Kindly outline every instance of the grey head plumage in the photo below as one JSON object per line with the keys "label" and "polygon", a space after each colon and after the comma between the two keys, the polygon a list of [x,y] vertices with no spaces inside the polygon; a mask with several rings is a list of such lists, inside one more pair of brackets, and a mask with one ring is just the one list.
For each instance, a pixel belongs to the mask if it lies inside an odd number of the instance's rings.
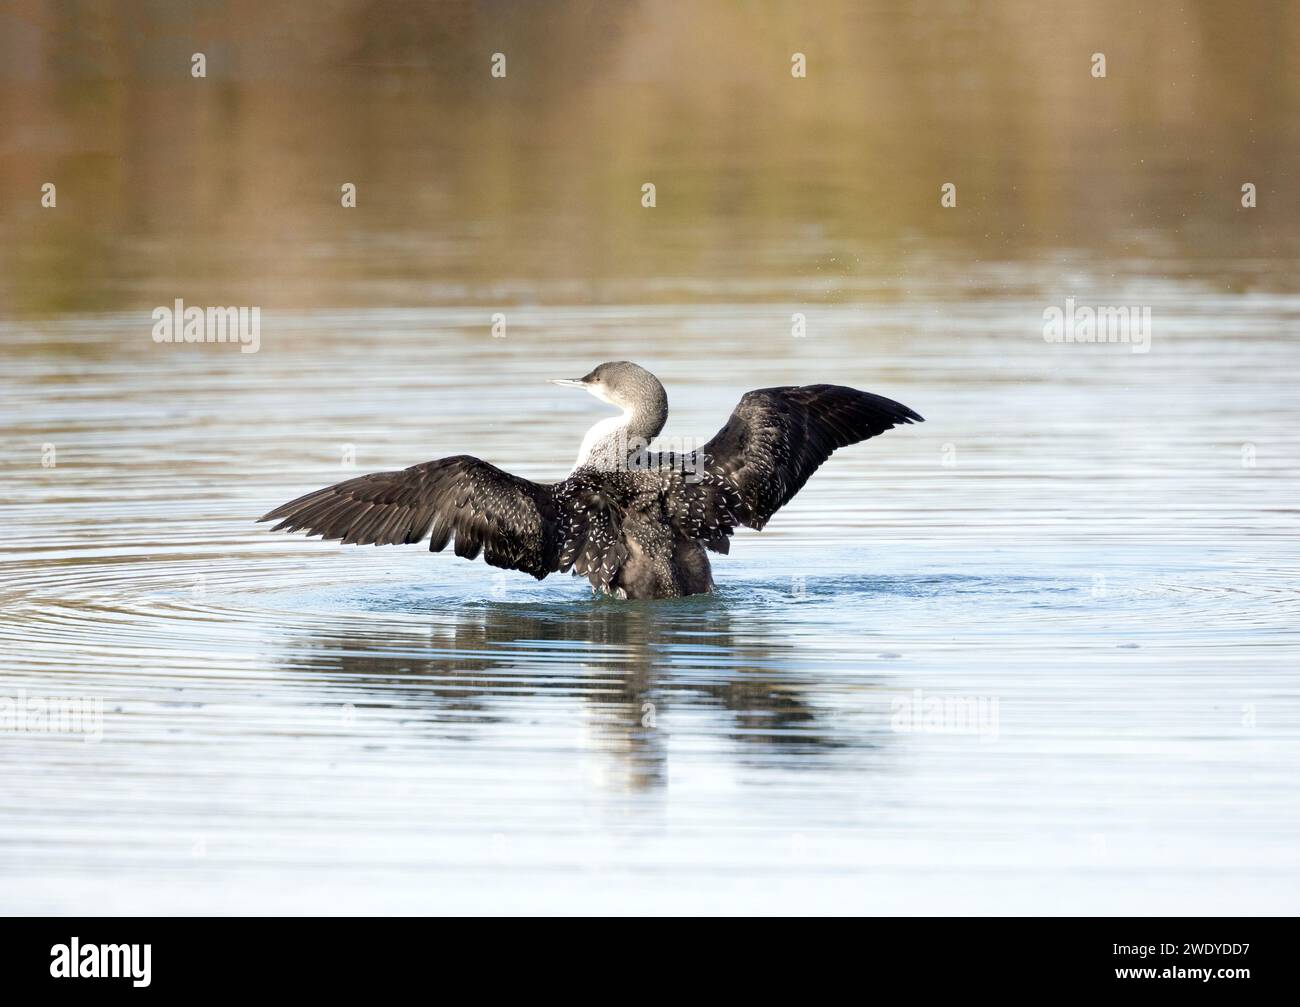
{"label": "grey head plumage", "polygon": [[616,406],[629,414],[631,420],[629,430],[631,434],[647,439],[657,436],[665,424],[668,413],[668,398],[662,383],[647,369],[628,361],[603,362],[581,378],[556,380],[557,384],[585,389],[596,398]]}

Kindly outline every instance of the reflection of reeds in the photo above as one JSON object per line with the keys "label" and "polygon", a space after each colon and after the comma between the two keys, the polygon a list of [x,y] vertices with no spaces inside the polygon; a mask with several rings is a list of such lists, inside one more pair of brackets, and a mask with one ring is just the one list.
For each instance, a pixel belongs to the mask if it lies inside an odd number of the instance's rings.
{"label": "reflection of reeds", "polygon": [[[1184,261],[1206,255],[1295,256],[1300,210],[1288,177],[1298,157],[1300,9],[1290,4],[1152,3],[1140,13],[1119,0],[1070,7],[1068,16],[1029,1],[934,4],[874,15],[849,0],[811,5],[665,2],[517,5],[339,2],[323,6],[172,3],[165,18],[132,5],[73,5],[34,0],[0,16],[0,311],[149,306],[173,298],[273,305],[314,305],[370,299],[389,303],[436,298],[480,299],[484,288],[580,281],[592,297],[613,281],[733,277],[780,286],[792,277],[849,283],[857,276],[897,274],[910,257],[954,265],[1068,248],[1104,258],[1151,254]],[[1260,185],[1261,206],[1243,217],[1235,195],[1245,179]],[[509,77],[496,81],[486,72],[492,51],[508,53]],[[938,185],[958,183],[958,210],[938,210]],[[189,78],[189,53],[209,53],[209,79]],[[59,184],[58,210],[39,208],[41,182]],[[339,208],[339,184],[358,183],[358,209]],[[808,53],[809,78],[790,78],[791,52]],[[1089,77],[1088,56],[1107,52],[1108,79]],[[657,182],[658,207],[639,207],[639,184]]]}

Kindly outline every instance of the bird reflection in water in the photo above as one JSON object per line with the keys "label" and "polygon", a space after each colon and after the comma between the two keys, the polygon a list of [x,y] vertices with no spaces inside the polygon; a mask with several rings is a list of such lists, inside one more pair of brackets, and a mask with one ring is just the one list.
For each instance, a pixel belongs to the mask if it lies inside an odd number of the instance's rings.
{"label": "bird reflection in water", "polygon": [[[875,747],[879,732],[847,731],[813,700],[818,687],[808,671],[796,671],[800,648],[779,638],[779,624],[746,617],[744,626],[735,627],[724,598],[708,596],[669,604],[600,602],[557,607],[489,601],[437,616],[433,626],[421,632],[408,623],[384,622],[382,632],[312,635],[295,643],[281,665],[301,670],[305,664],[331,681],[331,699],[356,709],[398,713],[402,732],[471,744],[484,740],[488,726],[513,725],[521,731],[557,730],[556,744],[572,743],[572,726],[581,725],[580,745],[608,756],[595,770],[603,783],[637,789],[664,785],[674,736],[687,735],[702,743],[727,745],[738,762],[760,764],[778,758],[811,768],[817,758],[850,748]],[[549,724],[538,700],[554,700],[557,719]],[[579,701],[582,713],[574,715],[571,702]]]}

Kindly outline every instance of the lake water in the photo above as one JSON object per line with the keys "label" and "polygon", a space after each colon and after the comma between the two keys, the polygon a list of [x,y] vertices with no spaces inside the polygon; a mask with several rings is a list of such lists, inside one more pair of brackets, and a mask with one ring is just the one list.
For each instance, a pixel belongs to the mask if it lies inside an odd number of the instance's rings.
{"label": "lake water", "polygon": [[[781,307],[534,308],[520,314],[516,333],[494,342],[478,311],[379,311],[265,318],[262,350],[152,345],[135,316],[9,326],[7,549],[0,571],[5,693],[102,699],[102,738],[1,734],[5,908],[28,911],[668,911],[1292,911],[1297,907],[1300,725],[1294,418],[1295,298],[1219,300],[1184,293],[1159,307],[1151,351],[1046,344],[1016,303],[859,305],[811,316],[809,337],[793,342]],[[417,548],[350,548],[270,534],[251,519],[287,497],[344,477],[343,444],[363,472],[469,450],[539,480],[562,474],[600,403],[542,380],[627,354],[658,370],[675,405],[667,434],[709,435],[743,388],[830,377],[886,392],[922,411],[928,422],[839,453],[764,533],[743,532],[715,566],[718,595],[662,604],[594,601],[584,580],[531,578]],[[893,334],[888,352],[856,348],[866,332]],[[537,350],[549,332],[567,333],[562,352]],[[56,444],[56,466],[41,468],[41,444]],[[933,718],[933,700],[967,712]]]}
{"label": "lake water", "polygon": [[[974,16],[859,15],[837,3],[815,24],[746,19],[745,52],[774,51],[784,88],[792,33],[822,40],[838,61],[807,110],[728,49],[711,65],[695,37],[741,30],[720,4],[702,29],[652,3],[604,37],[615,55],[565,82],[521,56],[508,109],[401,47],[411,27],[381,22],[368,48],[306,47],[368,82],[350,90],[313,65],[259,77],[257,54],[288,42],[248,27],[228,45],[243,61],[199,97],[168,81],[156,36],[123,74],[138,90],[12,69],[2,85],[14,182],[62,181],[57,221],[8,202],[0,213],[1,695],[11,713],[62,697],[90,703],[87,731],[0,728],[0,910],[11,913],[489,912],[1294,913],[1300,910],[1300,572],[1296,377],[1300,353],[1294,90],[1254,76],[1235,15],[1169,29],[1220,52],[1184,99],[1185,46],[1163,54],[1161,95],[1122,77],[1108,99],[1088,97],[1086,26],[1019,25],[1039,47],[988,35]],[[836,454],[762,534],[743,529],[715,564],[716,596],[618,604],[566,575],[541,582],[417,547],[357,548],[271,533],[253,520],[278,502],[353,475],[466,452],[538,481],[562,477],[603,405],[545,382],[615,359],[636,359],[668,386],[668,437],[708,438],[747,388],[831,381],[890,395],[927,418]],[[150,309],[174,300],[261,305],[261,349],[153,343]],[[1150,308],[1150,347],[1049,343],[1043,313],[1065,301]],[[1059,123],[1062,107],[1105,121],[1102,149]],[[1042,73],[1084,46],[1082,79],[1038,88]],[[581,20],[539,28],[572,66]],[[1251,140],[1234,147],[1238,103],[1263,96]],[[941,217],[938,183],[958,170],[961,216]],[[41,25],[8,25],[15,52],[50,42]],[[1269,187],[1257,211],[1238,207],[1240,177]],[[338,181],[360,178],[358,210],[338,209]],[[658,207],[638,205],[645,176],[660,179]],[[945,68],[967,47],[984,52],[962,75]],[[841,28],[875,55],[852,66]],[[1154,7],[1112,51],[1140,45]],[[1291,32],[1248,36],[1284,48]]]}

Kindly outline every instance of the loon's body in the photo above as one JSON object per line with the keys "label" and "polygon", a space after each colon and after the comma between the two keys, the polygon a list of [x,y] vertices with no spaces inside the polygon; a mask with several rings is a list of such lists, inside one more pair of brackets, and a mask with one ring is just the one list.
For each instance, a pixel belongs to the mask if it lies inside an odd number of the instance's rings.
{"label": "loon's body", "polygon": [[834,384],[771,388],[747,392],[719,434],[697,451],[685,453],[650,453],[647,445],[662,431],[669,410],[663,386],[649,371],[627,361],[602,364],[584,377],[555,383],[580,388],[621,409],[623,415],[598,422],[584,438],[574,470],[557,484],[540,484],[510,474],[477,458],[462,455],[416,465],[402,471],[373,473],[318,490],[276,508],[259,520],[279,520],[273,530],[302,531],[351,544],[411,544],[430,536],[430,551],[441,551],[454,539],[455,554],[472,559],[481,554],[493,566],[524,571],[539,579],[564,570],[587,577],[596,590],[626,599],[670,598],[712,591],[713,583],[706,550],[727,553],[730,536],[739,524],[760,530],[835,450],[923,418],[907,407],[883,397]]}

